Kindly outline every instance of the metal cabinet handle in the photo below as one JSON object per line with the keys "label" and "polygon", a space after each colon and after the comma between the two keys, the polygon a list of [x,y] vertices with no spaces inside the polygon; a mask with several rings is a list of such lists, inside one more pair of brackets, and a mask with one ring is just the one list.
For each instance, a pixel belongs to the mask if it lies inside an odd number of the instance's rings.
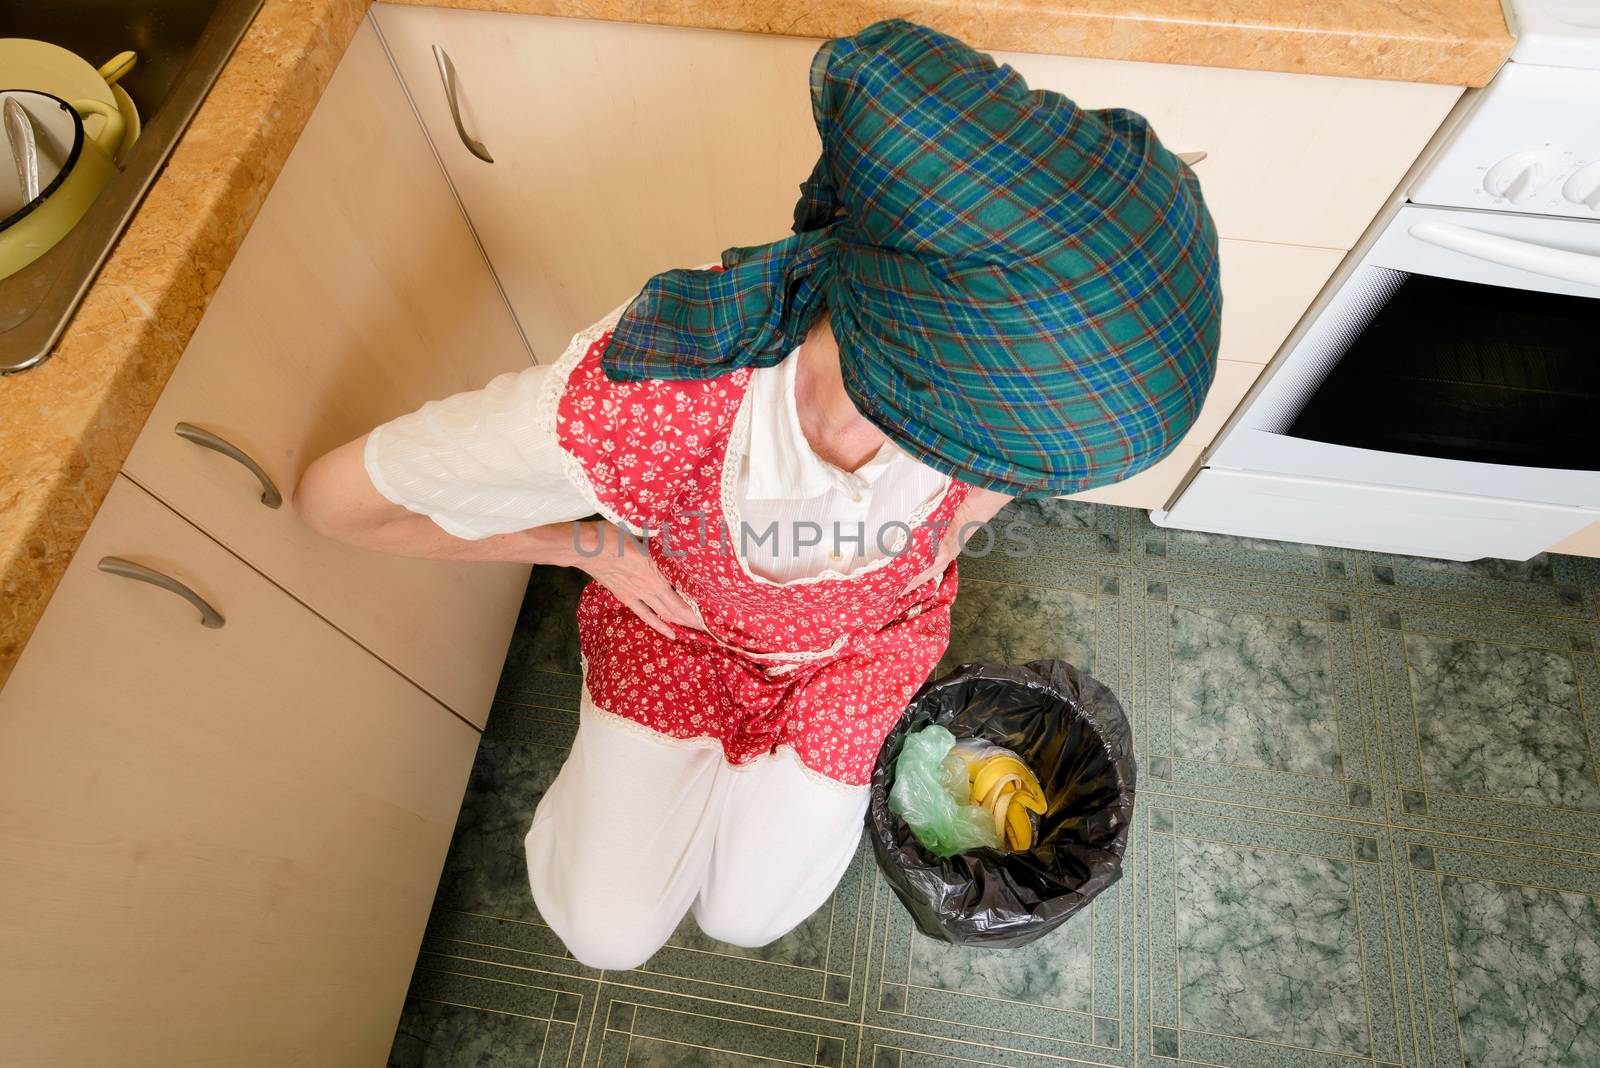
{"label": "metal cabinet handle", "polygon": [[200,611],[202,624],[209,629],[220,629],[226,621],[209,603],[187,586],[171,577],[147,567],[119,557],[107,556],[100,560],[98,567],[102,572],[148,583],[181,596]]}
{"label": "metal cabinet handle", "polygon": [[451,60],[441,47],[435,44],[433,49],[453,121],[459,136],[466,147],[474,156],[487,163],[493,163],[494,159],[483,144],[469,135],[464,126],[459,107],[456,72]]}
{"label": "metal cabinet handle", "polygon": [[261,503],[270,508],[276,509],[282,505],[282,496],[270,477],[255,460],[236,446],[211,432],[187,422],[178,422],[174,431],[181,437],[203,447],[227,456],[244,466],[258,479],[262,488]]}
{"label": "metal cabinet handle", "polygon": [[1178,159],[1192,168],[1194,166],[1208,157],[1208,152],[1204,151],[1178,152],[1177,154]]}

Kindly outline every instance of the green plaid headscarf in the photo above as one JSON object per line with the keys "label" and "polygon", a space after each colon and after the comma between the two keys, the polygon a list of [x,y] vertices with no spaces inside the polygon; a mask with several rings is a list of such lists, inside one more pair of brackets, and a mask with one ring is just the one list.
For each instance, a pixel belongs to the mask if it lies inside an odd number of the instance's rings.
{"label": "green plaid headscarf", "polygon": [[920,461],[965,482],[1018,496],[1062,495],[1125,479],[1161,459],[1191,426],[1213,377],[1221,308],[1216,235],[1193,172],[1160,143],[1142,116],[1122,109],[1084,110],[1056,92],[1028,89],[1021,75],[948,35],[896,17],[820,45],[810,67],[810,90],[823,149],[796,207],[792,236],[764,245],[726,249],[722,271],[676,269],[654,276],[622,314],[601,362],[612,380],[708,378],[743,366],[773,366],[792,351],[824,308],[830,309],[847,391],[862,415]]}

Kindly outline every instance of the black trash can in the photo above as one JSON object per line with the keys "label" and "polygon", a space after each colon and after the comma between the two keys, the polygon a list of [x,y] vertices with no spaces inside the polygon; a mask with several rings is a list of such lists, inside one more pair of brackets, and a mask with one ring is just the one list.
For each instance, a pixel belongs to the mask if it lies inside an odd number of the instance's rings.
{"label": "black trash can", "polygon": [[[1022,667],[983,663],[960,665],[954,672],[923,685],[883,745],[872,776],[868,823],[876,858],[890,884],[925,934],[959,945],[1005,949],[1026,944],[1055,929],[1120,877],[1134,801],[1136,771],[1130,727],[1118,701],[1103,684],[1061,660],[1037,660]],[[981,848],[942,859],[929,852],[888,804],[897,758],[906,735],[932,723],[942,725],[958,738],[978,737],[1015,751],[1035,771],[1048,801],[1034,849],[1019,854]]]}

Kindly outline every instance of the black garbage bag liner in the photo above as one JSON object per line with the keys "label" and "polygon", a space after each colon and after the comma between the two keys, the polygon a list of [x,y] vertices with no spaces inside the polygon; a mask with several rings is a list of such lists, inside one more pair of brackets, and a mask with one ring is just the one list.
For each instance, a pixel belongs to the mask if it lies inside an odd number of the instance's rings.
{"label": "black garbage bag liner", "polygon": [[[883,745],[872,776],[868,824],[876,857],[889,883],[925,934],[959,945],[1002,948],[1024,945],[1055,929],[1120,877],[1137,781],[1130,728],[1119,702],[1103,684],[1063,661],[1050,659],[1017,666],[987,663],[962,664],[951,673],[922,686]],[[957,737],[980,737],[1015,751],[1036,772],[1049,803],[1033,850],[1016,854],[983,847],[943,859],[929,852],[888,804],[898,753],[907,734],[930,724],[942,724]]]}

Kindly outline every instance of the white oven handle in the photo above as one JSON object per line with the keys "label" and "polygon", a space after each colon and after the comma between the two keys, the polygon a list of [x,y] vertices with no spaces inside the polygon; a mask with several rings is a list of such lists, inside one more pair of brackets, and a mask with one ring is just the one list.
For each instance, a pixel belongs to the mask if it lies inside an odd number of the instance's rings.
{"label": "white oven handle", "polygon": [[1600,287],[1600,257],[1548,247],[1459,225],[1435,221],[1421,221],[1410,226],[1407,233],[1421,241],[1506,267],[1524,270],[1574,283]]}

